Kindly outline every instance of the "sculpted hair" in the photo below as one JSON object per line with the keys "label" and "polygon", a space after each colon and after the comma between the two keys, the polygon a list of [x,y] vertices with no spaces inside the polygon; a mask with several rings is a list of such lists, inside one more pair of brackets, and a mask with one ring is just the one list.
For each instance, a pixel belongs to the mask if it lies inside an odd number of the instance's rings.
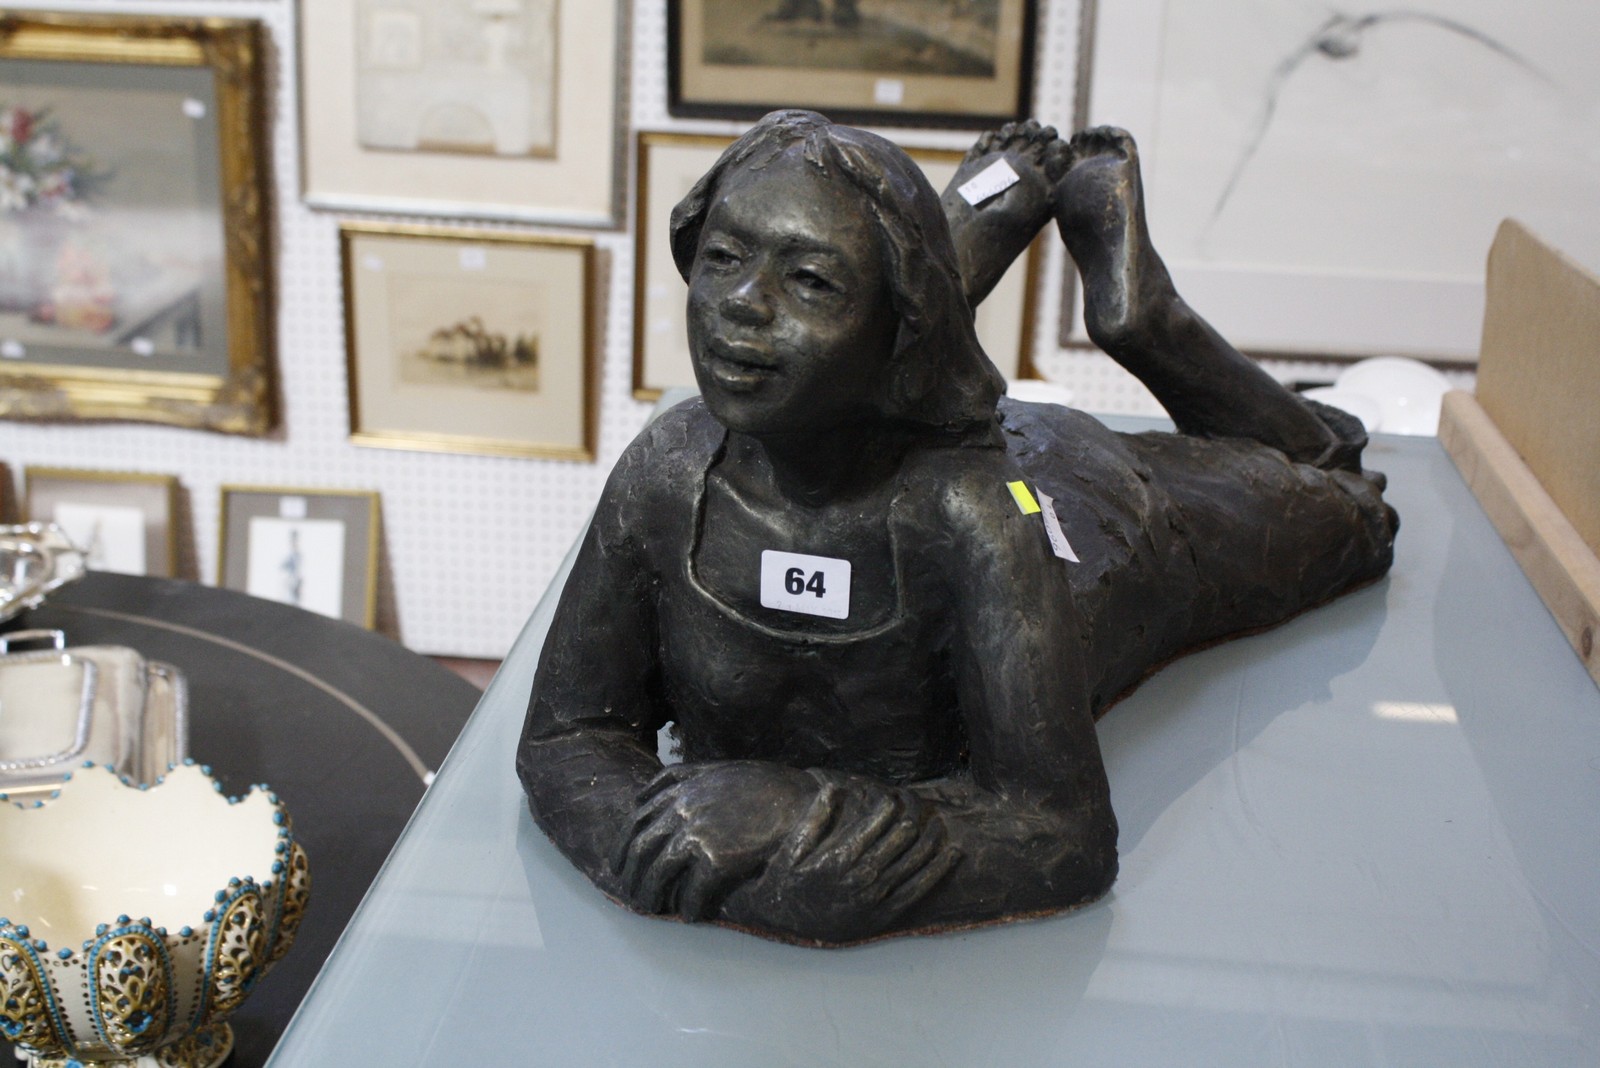
{"label": "sculpted hair", "polygon": [[915,163],[900,148],[875,134],[834,124],[814,111],[787,110],[770,113],[726,151],[672,212],[670,224],[671,249],[678,271],[688,281],[698,249],[702,228],[723,175],[738,168],[762,169],[796,143],[802,146],[802,158],[825,176],[839,176],[863,194],[863,204],[879,236],[899,327],[891,362],[886,416],[954,431],[992,422],[1003,379],[980,347],[962,285],[956,254],[937,195]]}

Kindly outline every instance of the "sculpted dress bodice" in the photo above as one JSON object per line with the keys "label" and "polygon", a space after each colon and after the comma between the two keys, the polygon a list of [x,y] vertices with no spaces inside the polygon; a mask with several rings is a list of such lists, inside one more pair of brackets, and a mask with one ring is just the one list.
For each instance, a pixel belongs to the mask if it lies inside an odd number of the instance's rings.
{"label": "sculpted dress bodice", "polygon": [[[710,487],[694,499],[693,549],[684,561],[663,561],[661,612],[662,689],[685,759],[768,758],[799,767],[835,767],[905,783],[952,771],[962,756],[962,729],[947,657],[949,624],[930,608],[938,593],[930,576],[908,576],[898,557],[899,497],[891,503],[887,521],[875,515],[885,566],[855,556],[847,617],[836,621],[763,607],[758,596],[759,557],[750,544],[832,558],[839,550],[825,540],[792,545],[748,535],[719,539],[742,514],[737,506],[717,508],[706,497],[723,492],[709,475]],[[738,544],[738,560],[721,560],[719,541]],[[753,661],[766,670],[749,670]]]}
{"label": "sculpted dress bodice", "polygon": [[[869,773],[898,783],[949,773],[959,765],[963,743],[957,697],[948,663],[949,625],[946,614],[928,609],[941,596],[936,576],[919,575],[905,568],[900,543],[914,538],[903,518],[907,495],[897,488],[800,524],[771,521],[719,475],[717,446],[686,456],[685,497],[674,493],[664,506],[680,511],[677,521],[686,536],[661,539],[657,547],[688,544],[691,551],[651,553],[650,565],[662,582],[658,604],[662,696],[685,760],[751,758]],[[846,617],[838,620],[763,607],[759,598],[760,548],[837,559],[845,542],[854,546]],[[858,529],[834,538],[840,524]],[[696,481],[692,468],[706,472]]]}

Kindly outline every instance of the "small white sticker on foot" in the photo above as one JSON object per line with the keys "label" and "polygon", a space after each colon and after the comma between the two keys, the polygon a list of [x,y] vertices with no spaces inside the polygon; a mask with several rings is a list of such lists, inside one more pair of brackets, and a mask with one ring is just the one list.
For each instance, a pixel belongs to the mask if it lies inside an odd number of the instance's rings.
{"label": "small white sticker on foot", "polygon": [[959,194],[971,205],[976,207],[984,201],[996,196],[1021,180],[1005,158],[996,160],[977,175],[958,188]]}

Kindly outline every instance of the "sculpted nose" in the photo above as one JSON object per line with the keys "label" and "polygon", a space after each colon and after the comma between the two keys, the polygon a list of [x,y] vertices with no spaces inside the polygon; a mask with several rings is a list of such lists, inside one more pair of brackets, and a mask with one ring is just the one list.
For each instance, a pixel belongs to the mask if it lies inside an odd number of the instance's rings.
{"label": "sculpted nose", "polygon": [[745,278],[727,292],[721,304],[722,315],[730,321],[743,325],[756,326],[763,325],[772,319],[772,311],[758,278],[752,275]]}

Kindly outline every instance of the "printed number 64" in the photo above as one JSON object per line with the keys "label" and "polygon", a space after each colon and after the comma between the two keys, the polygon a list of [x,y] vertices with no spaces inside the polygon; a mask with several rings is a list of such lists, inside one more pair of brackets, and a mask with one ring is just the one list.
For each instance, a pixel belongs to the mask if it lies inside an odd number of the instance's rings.
{"label": "printed number 64", "polygon": [[824,577],[825,573],[820,570],[815,572],[808,580],[803,569],[796,567],[788,568],[785,574],[785,590],[792,595],[798,595],[808,591],[812,592],[816,597],[821,598],[825,595]]}

